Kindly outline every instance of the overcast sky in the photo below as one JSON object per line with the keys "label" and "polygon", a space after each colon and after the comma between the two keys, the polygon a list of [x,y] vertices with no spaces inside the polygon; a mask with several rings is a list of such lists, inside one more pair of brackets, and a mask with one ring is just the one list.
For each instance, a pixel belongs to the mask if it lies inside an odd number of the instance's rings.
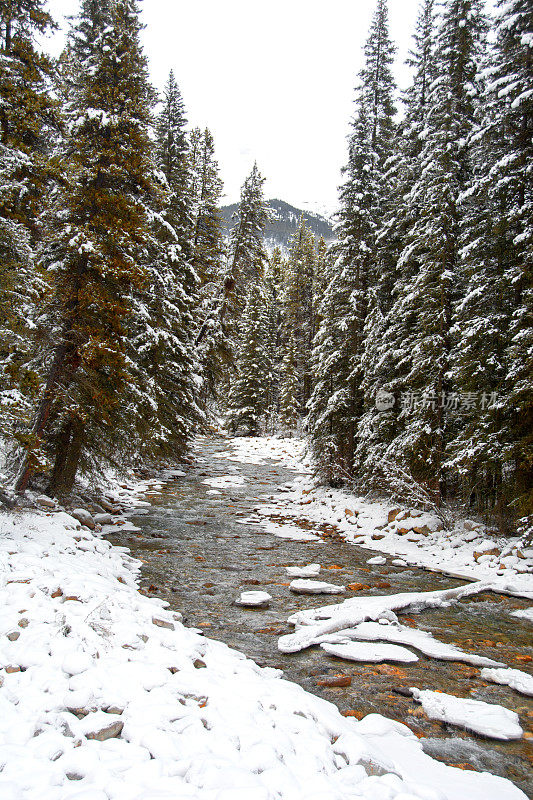
{"label": "overcast sky", "polygon": [[[362,52],[376,0],[143,0],[141,7],[145,29],[143,36],[154,85],[161,90],[172,67],[183,94],[191,126],[209,127],[214,135],[217,156],[225,186],[225,203],[238,199],[240,187],[255,159],[266,179],[265,196],[279,198],[298,206],[335,208],[340,169],[346,158],[346,137],[353,112],[354,86],[362,61]],[[417,12],[418,0],[389,0],[391,34],[398,46],[396,72],[401,86],[409,79],[404,65]],[[77,0],[49,0],[49,9],[59,23],[78,9]]]}

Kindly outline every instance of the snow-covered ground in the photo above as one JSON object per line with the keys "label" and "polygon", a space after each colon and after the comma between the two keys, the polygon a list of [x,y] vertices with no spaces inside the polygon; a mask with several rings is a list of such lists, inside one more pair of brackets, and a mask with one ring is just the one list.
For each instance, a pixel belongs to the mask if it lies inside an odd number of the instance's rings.
{"label": "snow-covered ground", "polygon": [[[186,627],[163,602],[140,594],[137,585],[140,563],[102,538],[101,527],[79,510],[70,514],[53,508],[0,515],[0,799],[5,800],[341,800],[360,798],[373,800],[518,800],[526,796],[510,782],[495,776],[448,767],[425,754],[419,741],[406,726],[372,713],[360,721],[343,717],[335,706],[284,680],[280,671],[261,668],[241,654]],[[279,457],[303,473],[294,444],[277,441],[272,444],[243,440],[236,450],[249,458]],[[134,508],[144,490],[155,490],[161,481],[148,481],[132,490],[116,489],[110,505]],[[396,624],[390,605],[380,610],[380,619]],[[318,633],[312,614],[301,628]],[[112,522],[134,528],[118,512]]]}
{"label": "snow-covered ground", "polygon": [[41,512],[4,515],[0,520],[0,793],[2,800],[174,800],[184,798],[215,800],[339,800],[346,798],[446,800],[508,800],[526,797],[507,780],[448,767],[423,754],[419,740],[403,725],[372,714],[360,722],[342,717],[335,706],[282,679],[280,672],[260,667],[218,641],[211,641],[186,627],[161,602],[139,594],[135,585],[140,564],[69,515]]}
{"label": "snow-covered ground", "polygon": [[[501,591],[533,598],[533,547],[525,547],[518,536],[505,537],[489,532],[481,522],[465,519],[457,520],[451,529],[447,529],[436,514],[387,502],[373,502],[342,489],[334,489],[318,485],[310,465],[305,459],[305,442],[297,439],[234,439],[234,460],[267,457],[282,460],[296,472],[294,481],[282,488],[282,492],[258,509],[258,514],[265,517],[281,515],[285,518],[304,519],[317,525],[327,523],[336,528],[345,539],[362,547],[402,559],[391,563],[416,565],[472,580],[488,580]],[[382,564],[386,562],[376,557],[369,560],[369,564]],[[278,529],[276,535],[283,535]]]}

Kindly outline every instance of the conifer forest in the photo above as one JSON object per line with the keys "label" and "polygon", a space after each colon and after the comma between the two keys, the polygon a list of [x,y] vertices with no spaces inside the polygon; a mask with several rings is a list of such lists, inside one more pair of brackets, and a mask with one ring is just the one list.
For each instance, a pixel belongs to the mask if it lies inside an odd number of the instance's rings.
{"label": "conifer forest", "polygon": [[214,407],[225,411],[232,432],[304,431],[325,481],[401,498],[415,495],[431,503],[459,502],[508,524],[533,513],[533,251],[531,6],[524,0],[501,0],[491,22],[481,0],[449,0],[440,9],[434,0],[421,2],[410,57],[412,84],[400,99],[393,76],[395,45],[389,32],[387,3],[379,0],[365,46],[332,245],[316,239],[301,222],[286,252],[265,249],[263,231],[269,219],[257,164],[243,183],[241,201],[228,237],[220,224],[221,182],[210,130],[190,129],[177,79],[172,72],[160,98],[150,85],[136,2],[83,2],[59,60],[52,60],[36,46],[36,37],[54,25],[41,0],[5,1],[1,14],[1,157],[0,228],[1,266],[0,423],[17,492],[36,482],[54,497],[70,492],[77,475],[102,470],[107,463],[155,462],[186,454],[192,436],[209,424]]}
{"label": "conifer forest", "polygon": [[[533,670],[533,4],[529,0],[242,0],[85,0],[0,0],[0,800],[525,800],[532,796]],[[354,57],[354,71],[339,150],[345,165],[330,176],[337,209],[328,208],[325,178],[336,157],[325,132],[340,129],[332,110],[344,108],[340,65]],[[357,47],[340,60],[348,32]],[[214,124],[197,123],[208,106]]]}

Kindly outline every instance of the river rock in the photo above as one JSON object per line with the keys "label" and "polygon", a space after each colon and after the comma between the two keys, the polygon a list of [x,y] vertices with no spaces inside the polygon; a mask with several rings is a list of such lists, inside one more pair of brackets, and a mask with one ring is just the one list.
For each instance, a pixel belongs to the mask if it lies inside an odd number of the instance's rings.
{"label": "river rock", "polygon": [[45,495],[40,495],[34,500],[38,505],[44,508],[52,509],[56,507],[56,501],[51,498]]}
{"label": "river rock", "polygon": [[485,540],[477,545],[473,554],[474,559],[477,561],[483,556],[499,556],[501,552],[495,541],[490,540]]}
{"label": "river rock", "polygon": [[90,512],[85,509],[77,508],[69,512],[71,516],[78,520],[82,524],[94,531],[95,528],[95,522]]}
{"label": "river rock", "polygon": [[168,629],[174,631],[175,627],[174,623],[169,621],[154,617],[153,619],[152,617],[152,623],[157,626],[163,628]]}
{"label": "river rock", "polygon": [[342,688],[351,686],[352,680],[351,676],[345,675],[343,676],[336,676],[324,678],[317,681],[317,685],[323,687],[338,687]]}
{"label": "river rock", "polygon": [[80,727],[86,738],[102,742],[119,736],[124,726],[123,720],[117,719],[116,715],[109,714],[102,711],[95,711],[86,715],[80,723]]}
{"label": "river rock", "polygon": [[113,524],[113,519],[110,513],[104,512],[106,513],[99,513],[94,516],[95,523],[102,525],[106,525]]}

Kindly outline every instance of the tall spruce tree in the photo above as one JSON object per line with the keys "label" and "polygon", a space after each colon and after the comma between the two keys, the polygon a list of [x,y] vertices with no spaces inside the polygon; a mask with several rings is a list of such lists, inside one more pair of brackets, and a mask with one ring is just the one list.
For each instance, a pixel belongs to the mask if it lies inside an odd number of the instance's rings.
{"label": "tall spruce tree", "polygon": [[38,388],[38,374],[30,365],[39,295],[42,287],[42,278],[35,266],[35,250],[40,238],[40,220],[47,194],[57,173],[49,142],[57,136],[59,122],[56,104],[52,96],[54,73],[51,60],[36,48],[35,40],[55,27],[43,0],[24,0],[24,2],[5,2],[0,5],[0,327],[0,435],[10,438],[15,435],[29,410],[32,393]]}
{"label": "tall spruce tree", "polygon": [[489,54],[483,98],[478,109],[471,147],[474,170],[472,189],[462,199],[462,240],[461,262],[466,289],[457,309],[456,326],[458,333],[452,364],[455,381],[462,394],[476,393],[483,398],[482,404],[463,410],[461,426],[450,446],[449,466],[459,471],[465,497],[480,510],[504,509],[517,500],[513,513],[533,513],[533,496],[529,493],[533,482],[531,379],[533,368],[531,360],[532,327],[531,298],[533,253],[531,176],[533,124],[533,65],[531,49],[524,34],[533,26],[533,13],[528,3],[500,2],[498,9],[495,41]]}
{"label": "tall spruce tree", "polygon": [[239,208],[235,215],[235,223],[230,234],[228,266],[224,282],[224,299],[221,314],[236,318],[243,307],[249,283],[263,277],[267,257],[263,236],[265,227],[269,219],[269,212],[264,198],[263,189],[265,179],[260,173],[255,162],[251,172],[242,186]]}
{"label": "tall spruce tree", "polygon": [[46,233],[50,244],[42,259],[54,276],[54,292],[47,315],[51,341],[44,392],[36,410],[30,441],[16,482],[17,490],[25,489],[45,446],[53,465],[49,492],[57,494],[70,491],[82,456],[110,454],[121,431],[126,442],[128,433],[124,430],[131,377],[124,347],[125,323],[132,311],[131,292],[141,286],[146,276],[144,265],[150,241],[146,199],[158,192],[153,176],[151,131],[153,92],[148,82],[146,61],[139,42],[140,25],[135,0],[119,0],[109,5],[84,0],[72,38],[76,83],[72,92],[72,105],[66,109],[69,124],[68,151],[69,183],[52,208]]}
{"label": "tall spruce tree", "polygon": [[[398,305],[398,296],[404,298],[402,288],[416,270],[416,265],[405,265],[400,259],[409,232],[418,219],[419,206],[405,202],[419,177],[419,159],[423,145],[430,90],[435,74],[434,48],[436,34],[434,0],[423,0],[420,6],[408,64],[413,69],[413,81],[405,95],[405,116],[397,130],[392,154],[384,164],[380,190],[383,198],[382,213],[378,219],[375,255],[377,265],[370,294],[370,310],[365,323],[362,367],[364,398],[364,412],[358,423],[357,469],[359,483],[367,489],[392,489],[397,458],[390,453],[389,449],[402,428],[406,412],[398,402],[406,387],[402,381],[410,354],[410,333],[414,320],[414,311]],[[391,408],[376,402],[381,392],[395,397],[395,405]]]}
{"label": "tall spruce tree", "polygon": [[201,380],[194,345],[194,312],[198,304],[199,280],[193,269],[191,231],[192,209],[188,163],[188,147],[184,130],[186,122],[183,102],[172,72],[164,90],[163,109],[157,120],[157,165],[165,178],[164,199],[155,194],[150,217],[153,239],[146,260],[146,279],[135,293],[133,313],[128,338],[131,362],[135,364],[137,383],[139,387],[135,421],[139,442],[139,452],[141,456],[178,457],[186,451],[191,435],[204,417],[199,405]]}
{"label": "tall spruce tree", "polygon": [[392,459],[410,472],[413,477],[425,486],[435,502],[440,503],[448,487],[445,466],[446,452],[454,417],[447,413],[446,405],[454,387],[450,380],[451,330],[454,306],[459,290],[459,197],[469,186],[472,179],[472,166],[468,141],[473,128],[475,112],[479,96],[479,66],[483,58],[486,24],[481,0],[449,0],[445,5],[435,53],[435,76],[429,92],[422,148],[417,160],[418,176],[407,198],[407,214],[413,221],[407,233],[398,265],[403,274],[389,317],[404,321],[397,331],[401,339],[401,367],[396,386],[413,401],[402,405],[399,430],[389,448]]}
{"label": "tall spruce tree", "polygon": [[192,131],[190,139],[189,162],[193,225],[192,242],[193,266],[200,280],[203,299],[209,299],[214,295],[219,286],[222,270],[222,264],[225,251],[220,206],[223,184],[219,174],[219,167],[215,157],[214,141],[209,129],[201,130],[197,128]]}
{"label": "tall spruce tree", "polygon": [[[327,395],[327,381],[319,380],[310,403],[311,435],[320,437],[319,431],[330,430],[328,448],[315,447],[328,461],[327,472],[332,472],[331,459],[340,458],[335,470],[338,475],[353,476],[357,426],[363,411],[363,382],[362,363],[365,323],[369,306],[369,287],[375,278],[376,231],[383,204],[383,190],[380,177],[385,163],[391,152],[395,131],[394,82],[391,70],[395,50],[388,33],[388,12],[386,0],[378,0],[365,48],[365,65],[360,74],[360,86],[357,97],[357,111],[349,141],[348,165],[345,170],[346,178],[340,193],[341,208],[338,225],[337,274],[330,282],[323,325],[332,326],[332,330],[318,332],[316,362],[335,362],[337,373],[331,383],[331,396]],[[328,354],[327,346],[338,348],[340,344],[341,349]],[[338,334],[342,331],[346,341],[338,342]]]}
{"label": "tall spruce tree", "polygon": [[242,320],[238,348],[238,357],[236,363],[237,373],[231,388],[230,402],[232,410],[229,427],[235,432],[242,430],[249,435],[258,435],[268,410],[269,390],[271,379],[272,366],[269,359],[267,307],[262,276],[250,279]]}
{"label": "tall spruce tree", "polygon": [[218,385],[232,356],[223,320],[220,315],[220,294],[223,281],[223,269],[226,252],[220,208],[220,202],[223,186],[215,153],[214,141],[210,130],[195,128],[190,135],[189,159],[190,191],[192,203],[192,264],[199,281],[196,307],[194,311],[195,345],[202,374],[202,386],[201,393],[205,400],[216,397]]}
{"label": "tall spruce tree", "polygon": [[314,235],[306,226],[302,215],[297,229],[291,241],[286,265],[283,298],[283,340],[286,352],[285,361],[296,374],[290,378],[297,381],[296,403],[303,413],[312,389],[311,360],[312,344],[315,331],[315,299],[313,294],[317,259]]}
{"label": "tall spruce tree", "polygon": [[[178,237],[177,241],[183,258],[189,262],[192,258],[191,228],[193,223],[192,216],[192,200],[190,188],[189,147],[186,131],[187,121],[183,99],[172,70],[163,91],[162,108],[156,122],[157,150],[158,163],[167,181],[171,194],[166,216],[171,218],[171,223]],[[189,288],[194,291],[194,283]]]}

